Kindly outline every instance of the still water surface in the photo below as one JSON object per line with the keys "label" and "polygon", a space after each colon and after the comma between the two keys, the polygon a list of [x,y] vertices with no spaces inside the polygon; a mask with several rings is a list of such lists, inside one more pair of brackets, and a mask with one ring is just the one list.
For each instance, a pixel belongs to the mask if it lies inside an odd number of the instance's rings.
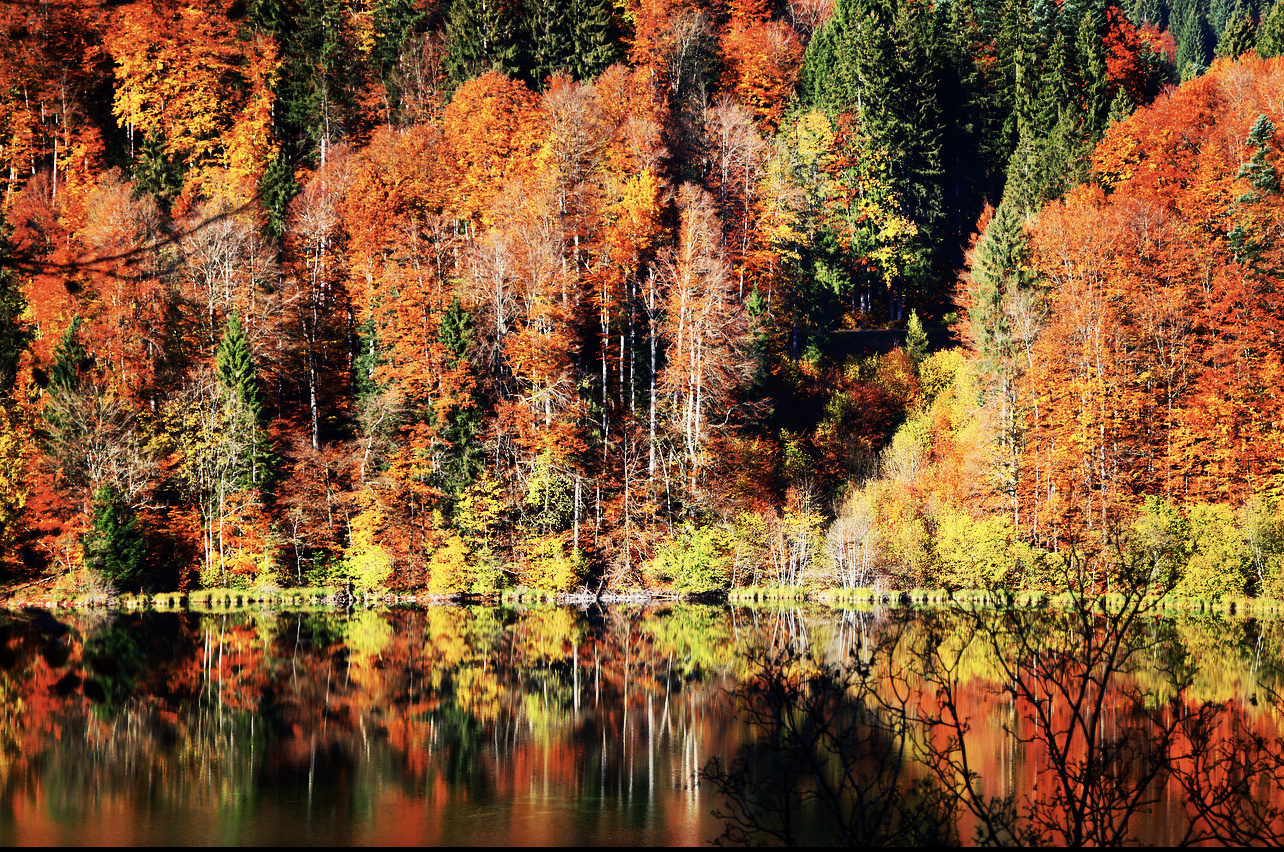
{"label": "still water surface", "polygon": [[[713,790],[697,773],[713,756],[727,760],[753,736],[728,692],[746,672],[747,649],[781,639],[833,658],[869,644],[885,615],[848,611],[756,611],[707,606],[522,609],[447,607],[385,611],[90,614],[0,613],[0,844],[231,844],[700,845],[721,833]],[[1252,688],[1263,645],[1275,632],[1239,624],[1165,629],[1166,643],[1185,641],[1220,661],[1194,688],[1220,701]],[[986,679],[983,665],[961,692],[984,742],[975,759],[991,790],[1002,794],[1031,776],[1023,747],[1004,733],[1013,708]],[[1140,827],[1163,840],[1168,817],[1157,812]]]}

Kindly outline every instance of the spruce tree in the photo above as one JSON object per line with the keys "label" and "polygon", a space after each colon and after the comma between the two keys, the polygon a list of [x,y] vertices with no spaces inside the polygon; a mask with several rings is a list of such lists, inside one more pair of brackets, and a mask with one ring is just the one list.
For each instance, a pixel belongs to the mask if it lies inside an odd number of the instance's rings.
{"label": "spruce tree", "polygon": [[1227,57],[1235,59],[1249,50],[1254,49],[1257,38],[1256,28],[1252,18],[1246,11],[1240,10],[1231,17],[1222,33],[1215,53],[1216,57]]}
{"label": "spruce tree", "polygon": [[135,183],[136,191],[145,192],[155,197],[162,205],[167,207],[182,189],[183,179],[183,168],[165,150],[165,139],[158,133],[144,138],[132,173]]}
{"label": "spruce tree", "polygon": [[238,315],[233,313],[228,318],[215,358],[215,374],[225,395],[231,433],[227,439],[244,443],[245,448],[242,459],[242,473],[237,477],[241,487],[263,486],[273,457],[260,424],[262,413],[260,389],[251,351]]}
{"label": "spruce tree", "polygon": [[941,247],[946,214],[944,201],[942,79],[945,68],[941,25],[929,4],[902,0],[884,3],[877,0],[838,0],[833,18],[813,39],[806,52],[802,74],[804,97],[814,106],[834,115],[854,111],[878,148],[884,151],[893,167],[900,214],[919,226],[913,251],[915,258],[905,277],[922,282],[930,272],[934,253]]}
{"label": "spruce tree", "polygon": [[1212,39],[1206,18],[1193,8],[1182,24],[1178,37],[1178,48],[1176,58],[1176,64],[1179,75],[1183,81],[1191,79],[1204,73],[1207,69],[1212,57],[1211,43]]}
{"label": "spruce tree", "polygon": [[1111,103],[1107,93],[1108,81],[1103,37],[1105,33],[1106,18],[1103,9],[1086,11],[1079,24],[1075,51],[1077,55],[1079,101],[1082,105],[1085,137],[1092,146],[1099,140],[1106,127]]}
{"label": "spruce tree", "polygon": [[568,59],[568,69],[576,80],[591,80],[620,58],[616,47],[614,28],[607,0],[570,0],[570,9],[571,53]]}
{"label": "spruce tree", "polygon": [[85,542],[84,555],[86,564],[102,577],[120,585],[132,585],[140,576],[146,551],[146,543],[138,518],[112,485],[102,485],[94,492],[92,528]]}
{"label": "spruce tree", "polygon": [[51,394],[56,395],[79,390],[81,374],[88,361],[88,354],[79,338],[80,316],[76,314],[63,334],[55,351],[55,360],[49,374],[48,389]]}
{"label": "spruce tree", "polygon": [[1277,0],[1274,6],[1262,25],[1257,42],[1257,53],[1264,58],[1273,58],[1284,54],[1284,0]]}
{"label": "spruce tree", "polygon": [[8,399],[16,383],[18,364],[22,353],[34,337],[29,325],[21,319],[26,311],[26,300],[16,274],[13,269],[14,246],[10,240],[11,228],[0,210],[0,401]]}
{"label": "spruce tree", "polygon": [[[482,471],[482,453],[476,438],[481,428],[481,412],[474,397],[470,393],[466,398],[458,400],[447,416],[442,436],[448,446],[441,468],[440,485],[443,492],[452,497],[459,497]],[[465,364],[473,341],[472,318],[456,297],[452,299],[443,316],[439,332],[439,339],[448,352],[447,365],[455,369]]]}
{"label": "spruce tree", "polygon": [[446,41],[447,45],[447,72],[451,83],[456,86],[492,70],[514,76],[521,76],[523,71],[520,43],[520,33],[524,22],[519,0],[453,0],[447,21]]}
{"label": "spruce tree", "polygon": [[279,240],[283,238],[286,230],[288,206],[299,190],[293,171],[285,151],[280,151],[265,170],[259,184],[259,195],[267,214],[266,231]]}
{"label": "spruce tree", "polygon": [[911,310],[907,326],[907,338],[905,351],[916,369],[927,356],[928,342],[924,328],[916,310]]}

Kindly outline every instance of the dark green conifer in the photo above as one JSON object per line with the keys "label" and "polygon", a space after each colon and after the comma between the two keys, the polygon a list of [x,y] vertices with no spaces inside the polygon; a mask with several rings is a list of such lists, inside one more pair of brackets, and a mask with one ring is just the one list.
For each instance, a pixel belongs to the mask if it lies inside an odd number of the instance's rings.
{"label": "dark green conifer", "polygon": [[279,240],[283,238],[286,228],[288,208],[290,202],[299,191],[299,187],[295,179],[293,170],[285,151],[281,151],[269,164],[259,183],[259,194],[267,215],[266,231]]}
{"label": "dark green conifer", "polygon": [[14,247],[10,240],[11,230],[1,210],[0,213],[0,400],[6,400],[10,395],[16,382],[18,363],[22,353],[34,337],[29,325],[22,320],[26,309],[26,299],[12,266]]}
{"label": "dark green conifer", "polygon": [[1257,40],[1257,53],[1264,58],[1273,58],[1284,54],[1284,2],[1278,0],[1263,23]]}
{"label": "dark green conifer", "polygon": [[523,69],[521,61],[520,34],[523,21],[520,12],[520,0],[453,0],[447,20],[447,72],[451,83],[456,86],[492,70],[519,77]]}
{"label": "dark green conifer", "polygon": [[112,485],[102,485],[94,492],[92,528],[85,542],[84,553],[86,564],[101,576],[119,585],[132,585],[141,574],[146,550],[146,543],[138,518]]}
{"label": "dark green conifer", "polygon": [[164,205],[168,205],[182,189],[183,171],[181,164],[175,162],[165,150],[165,140],[160,133],[146,137],[143,141],[132,172],[136,191],[149,193]]}
{"label": "dark green conifer", "polygon": [[1178,37],[1178,48],[1176,58],[1177,71],[1183,81],[1191,79],[1204,73],[1207,69],[1212,57],[1212,36],[1206,18],[1193,8],[1182,23]]}
{"label": "dark green conifer", "polygon": [[62,336],[55,351],[55,360],[49,375],[48,389],[51,394],[73,392],[79,389],[81,374],[89,360],[87,352],[79,338],[78,332],[81,322],[80,316],[76,314]]}
{"label": "dark green conifer", "polygon": [[1227,57],[1236,59],[1244,53],[1255,48],[1257,37],[1256,27],[1252,18],[1248,12],[1241,9],[1232,15],[1221,35],[1215,54],[1218,57]]}
{"label": "dark green conifer", "polygon": [[241,487],[262,486],[268,477],[273,457],[261,425],[262,411],[260,388],[250,348],[238,315],[233,313],[228,318],[215,358],[215,374],[226,397],[229,412],[230,440],[241,442],[246,447],[242,462],[243,469],[239,479]]}
{"label": "dark green conifer", "polygon": [[[482,452],[477,436],[481,428],[481,411],[471,393],[466,399],[460,399],[447,416],[442,436],[448,447],[441,469],[441,488],[448,496],[457,497],[477,478],[482,468]],[[473,340],[472,318],[456,297],[452,299],[443,316],[439,332],[439,339],[448,352],[447,363],[453,369],[466,362]]]}

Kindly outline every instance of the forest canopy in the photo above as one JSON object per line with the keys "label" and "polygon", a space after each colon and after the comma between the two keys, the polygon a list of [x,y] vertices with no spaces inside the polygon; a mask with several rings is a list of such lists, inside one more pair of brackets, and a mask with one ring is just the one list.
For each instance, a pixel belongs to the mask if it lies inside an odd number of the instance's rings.
{"label": "forest canopy", "polygon": [[0,577],[82,590],[319,585],[484,594],[515,585],[557,591],[648,586],[698,592],[745,584],[851,586],[1051,584],[1064,566],[1150,552],[1194,593],[1278,593],[1279,529],[1279,142],[1284,14],[1266,4],[828,0],[556,0],[548,3],[411,0],[146,0],[108,5],[72,0],[0,8],[0,177]]}

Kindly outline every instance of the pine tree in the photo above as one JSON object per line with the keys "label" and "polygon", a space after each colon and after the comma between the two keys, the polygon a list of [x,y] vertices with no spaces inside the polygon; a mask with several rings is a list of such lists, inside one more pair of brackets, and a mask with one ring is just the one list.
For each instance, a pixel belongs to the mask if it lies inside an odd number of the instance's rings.
{"label": "pine tree", "polygon": [[78,334],[81,323],[80,315],[76,315],[64,333],[55,351],[55,361],[49,373],[48,390],[51,395],[74,392],[80,388],[80,377],[89,359],[87,352]]}
{"label": "pine tree", "polygon": [[[476,439],[481,429],[481,412],[471,392],[466,399],[459,400],[446,417],[446,423],[442,431],[442,437],[449,446],[441,467],[440,482],[443,493],[454,498],[460,497],[482,471],[482,451]],[[466,366],[473,339],[472,318],[455,296],[443,315],[438,337],[448,353],[446,363],[449,368],[456,369]]]}
{"label": "pine tree", "polygon": [[22,318],[26,310],[26,300],[17,277],[12,268],[14,247],[10,240],[11,228],[0,210],[0,400],[8,400],[16,382],[18,365],[21,355],[34,336],[29,326]]}
{"label": "pine tree", "polygon": [[141,573],[146,552],[146,542],[138,518],[121,498],[116,489],[109,485],[102,485],[94,492],[92,528],[85,542],[84,555],[86,565],[103,577],[119,585],[129,585],[136,581]]}
{"label": "pine tree", "polygon": [[290,162],[283,149],[269,164],[259,183],[259,194],[267,215],[266,231],[279,240],[284,237],[289,203],[299,191]]}
{"label": "pine tree", "polygon": [[1176,58],[1177,69],[1183,81],[1200,75],[1208,68],[1212,55],[1211,42],[1212,38],[1206,18],[1193,8],[1182,24],[1178,38],[1178,48]]}
{"label": "pine tree", "polygon": [[265,483],[272,460],[272,455],[261,425],[262,410],[260,389],[251,351],[238,315],[234,313],[228,317],[215,357],[215,374],[224,393],[232,432],[226,439],[243,444],[242,472],[238,479],[242,487],[261,486]]}
{"label": "pine tree", "polygon": [[1237,58],[1242,54],[1254,48],[1257,38],[1257,33],[1252,17],[1245,11],[1241,10],[1232,15],[1225,28],[1217,45],[1215,56],[1222,57]]}
{"label": "pine tree", "polygon": [[518,76],[523,71],[519,41],[521,29],[524,23],[518,0],[454,0],[450,8],[447,24],[447,71],[451,84],[457,86],[492,69],[511,76]]}
{"label": "pine tree", "polygon": [[1284,3],[1278,0],[1263,23],[1258,37],[1257,52],[1262,58],[1273,58],[1284,54]]}

